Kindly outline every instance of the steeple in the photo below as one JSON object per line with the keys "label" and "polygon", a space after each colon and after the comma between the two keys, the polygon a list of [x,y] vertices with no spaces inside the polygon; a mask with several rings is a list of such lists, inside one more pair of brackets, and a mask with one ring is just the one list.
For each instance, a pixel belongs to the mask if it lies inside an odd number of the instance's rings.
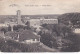
{"label": "steeple", "polygon": [[18,19],[17,23],[19,24],[22,24],[21,17],[21,11],[19,10],[17,10],[17,21]]}

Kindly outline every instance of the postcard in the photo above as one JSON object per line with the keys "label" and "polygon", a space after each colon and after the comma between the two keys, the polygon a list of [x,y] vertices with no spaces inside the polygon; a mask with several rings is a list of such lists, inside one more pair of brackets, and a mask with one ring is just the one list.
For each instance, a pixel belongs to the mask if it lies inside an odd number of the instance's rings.
{"label": "postcard", "polygon": [[79,52],[80,50],[80,0],[0,0],[0,52],[27,52],[25,53],[34,52]]}

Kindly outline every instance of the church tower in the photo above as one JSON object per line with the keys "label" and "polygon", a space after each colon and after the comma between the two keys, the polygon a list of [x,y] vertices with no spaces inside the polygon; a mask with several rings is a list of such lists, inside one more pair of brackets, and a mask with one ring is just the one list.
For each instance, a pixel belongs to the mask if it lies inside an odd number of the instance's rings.
{"label": "church tower", "polygon": [[21,17],[21,11],[19,10],[17,10],[17,24],[20,24],[18,25],[22,24]]}

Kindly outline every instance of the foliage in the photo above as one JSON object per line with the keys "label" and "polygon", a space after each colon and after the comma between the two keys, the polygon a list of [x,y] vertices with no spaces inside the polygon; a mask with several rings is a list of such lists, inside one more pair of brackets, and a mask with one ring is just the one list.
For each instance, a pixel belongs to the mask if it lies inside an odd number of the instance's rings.
{"label": "foliage", "polygon": [[6,43],[5,40],[2,38],[0,38],[0,40],[2,39],[4,40],[0,41],[0,49],[2,52],[27,52],[27,45],[17,42],[13,40],[6,40]]}
{"label": "foliage", "polygon": [[28,21],[26,22],[27,28],[28,29],[30,29],[30,22]]}
{"label": "foliage", "polygon": [[[39,34],[41,35],[41,42],[43,42],[46,45],[52,48],[53,47],[53,48],[58,48],[59,49],[58,47],[61,47],[61,49],[60,49],[61,51],[67,51],[67,49],[69,49],[72,48],[72,46],[74,46],[73,48],[74,48],[74,50],[72,50],[72,51],[76,51],[76,49],[77,49],[78,52],[78,49],[76,45],[80,43],[75,44],[76,42],[79,42],[79,39],[78,40],[74,38],[77,38],[78,35],[76,35],[72,32],[72,30],[68,27],[66,25],[58,24],[58,25],[46,25],[44,28],[47,28],[48,29],[48,31],[51,31],[51,33],[45,33],[45,32],[43,32],[43,30],[42,31],[41,30]],[[75,49],[76,46],[76,49]],[[76,41],[75,41],[76,40]],[[71,50],[70,51],[71,51]]]}
{"label": "foliage", "polygon": [[37,43],[29,44],[17,42],[13,40],[6,40],[6,41],[5,43],[5,39],[1,37],[0,38],[0,51],[3,52],[47,52],[49,50],[42,48],[43,47],[39,44],[41,43]]}
{"label": "foliage", "polygon": [[67,13],[65,14],[64,14],[58,17],[59,21],[59,23],[64,23],[65,25],[69,25],[70,23],[68,22],[71,22],[72,25],[79,25],[80,28],[80,13]]}
{"label": "foliage", "polygon": [[3,27],[2,29],[1,27],[1,32],[2,30],[5,34],[8,30],[8,28],[7,27]]}

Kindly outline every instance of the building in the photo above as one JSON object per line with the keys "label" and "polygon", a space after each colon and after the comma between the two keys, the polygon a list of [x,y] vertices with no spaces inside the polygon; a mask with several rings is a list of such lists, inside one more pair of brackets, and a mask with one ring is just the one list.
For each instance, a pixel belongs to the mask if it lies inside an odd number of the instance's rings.
{"label": "building", "polygon": [[26,25],[22,23],[21,18],[21,11],[19,10],[18,9],[17,13],[16,17],[17,15],[17,19],[13,18],[9,18],[11,19],[6,20],[4,24],[8,26],[11,26],[11,31],[13,31],[13,26],[16,25],[24,25],[24,26]]}
{"label": "building", "polygon": [[58,24],[58,19],[30,19],[30,26],[35,26],[33,27],[38,26],[39,26],[43,24]]}
{"label": "building", "polygon": [[80,34],[80,28],[75,28],[73,32],[79,34]]}
{"label": "building", "polygon": [[30,19],[29,23],[30,21],[30,26],[36,27],[42,25],[40,23],[40,19]]}
{"label": "building", "polygon": [[19,9],[17,12],[17,24],[20,24],[18,25],[22,24],[21,17],[21,11]]}
{"label": "building", "polygon": [[25,17],[24,16],[23,21],[25,25],[29,20],[30,22],[30,17]]}
{"label": "building", "polygon": [[21,20],[21,11],[19,10],[17,10],[17,12],[16,16],[10,18],[9,16],[9,19],[5,20],[5,23],[12,24],[13,24],[17,25],[15,24],[19,25],[23,25],[22,21]]}
{"label": "building", "polygon": [[46,24],[58,24],[58,19],[46,19],[42,18],[44,19],[31,19],[29,20],[30,26],[31,28],[35,28],[37,32],[40,31],[41,25]]}
{"label": "building", "polygon": [[58,24],[58,19],[40,19],[41,26],[43,24]]}
{"label": "building", "polygon": [[8,25],[3,23],[0,23],[0,27],[8,27]]}
{"label": "building", "polygon": [[[30,16],[26,17],[21,15],[21,11],[19,10],[17,10],[17,15],[12,17],[13,16],[5,16],[4,15],[5,19],[7,18],[5,17],[9,18],[7,20],[6,19],[3,25],[2,23],[0,26],[11,26],[12,29],[10,30],[13,31],[13,26],[16,25],[20,25],[27,26],[25,24],[28,20],[30,23],[30,27],[33,27],[38,29],[36,30],[40,30],[41,25],[44,24],[58,24],[58,19],[56,18],[57,19],[52,18],[54,19],[49,18],[51,19],[42,17],[38,16],[35,16],[37,17],[33,16],[29,17]],[[25,22],[23,24],[22,19],[24,19],[23,21]],[[25,18],[23,18],[23,17],[24,17]],[[33,18],[34,18],[34,19],[33,20]],[[3,19],[3,21],[4,21],[4,20]]]}
{"label": "building", "polygon": [[5,33],[5,37],[6,36],[12,37],[12,39],[17,40],[21,42],[30,43],[35,43],[40,42],[40,36],[36,35],[31,31],[27,30],[21,30],[18,32],[15,31],[11,32],[12,31]]}

